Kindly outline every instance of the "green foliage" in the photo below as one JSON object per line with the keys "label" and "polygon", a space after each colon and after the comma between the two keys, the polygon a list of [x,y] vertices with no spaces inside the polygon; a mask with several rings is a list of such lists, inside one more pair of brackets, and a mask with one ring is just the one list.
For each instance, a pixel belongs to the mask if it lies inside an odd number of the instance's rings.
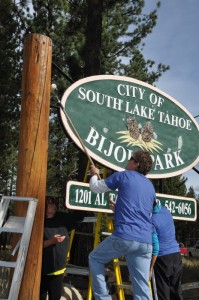
{"label": "green foliage", "polygon": [[47,194],[53,195],[57,197],[64,196],[65,194],[66,184],[68,180],[72,180],[76,177],[78,169],[78,160],[77,156],[78,152],[76,148],[73,143],[69,141],[64,134],[56,120],[50,121],[50,134],[49,138],[50,142],[49,147],[48,161],[47,188]]}
{"label": "green foliage", "polygon": [[185,184],[187,180],[187,179],[182,176],[177,176],[168,178],[165,179],[153,180],[153,182],[156,192],[161,193],[172,195],[182,196],[186,196],[187,194],[186,186]]}
{"label": "green foliage", "polygon": [[[196,221],[175,221],[176,231],[176,235],[179,242],[183,242],[186,246],[189,246],[196,242],[195,241],[199,239],[199,221],[198,217],[196,219]],[[196,212],[197,216],[199,215],[199,196],[196,195],[194,191],[193,187],[190,187],[186,195],[186,197],[192,198],[196,199],[197,206],[196,207]]]}
{"label": "green foliage", "polygon": [[1,149],[0,172],[0,192],[6,194],[12,194],[15,190],[17,159],[17,150],[19,130],[19,117],[20,101],[19,96],[21,88],[21,62],[22,64],[20,43],[21,33],[21,24],[17,14],[16,13],[16,7],[13,1],[6,0],[0,2],[0,58],[1,56],[0,65],[1,80],[0,83],[0,104],[1,108],[0,113],[0,131]]}

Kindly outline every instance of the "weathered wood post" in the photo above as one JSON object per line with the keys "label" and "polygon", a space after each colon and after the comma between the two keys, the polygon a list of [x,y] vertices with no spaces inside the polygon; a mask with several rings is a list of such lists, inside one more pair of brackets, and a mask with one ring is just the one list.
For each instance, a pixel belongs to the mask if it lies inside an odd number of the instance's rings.
{"label": "weathered wood post", "polygon": [[[39,34],[30,34],[25,37],[23,59],[22,88],[22,98],[20,123],[19,148],[16,195],[21,196],[34,197],[39,199],[37,206],[35,218],[25,267],[18,300],[39,300],[40,281],[42,257],[43,231],[43,226],[45,206],[46,182],[47,166],[48,144],[49,122],[50,99],[51,79],[52,51],[52,42],[50,38]],[[16,204],[15,211],[15,215],[24,215],[26,211],[26,204],[20,202]]]}

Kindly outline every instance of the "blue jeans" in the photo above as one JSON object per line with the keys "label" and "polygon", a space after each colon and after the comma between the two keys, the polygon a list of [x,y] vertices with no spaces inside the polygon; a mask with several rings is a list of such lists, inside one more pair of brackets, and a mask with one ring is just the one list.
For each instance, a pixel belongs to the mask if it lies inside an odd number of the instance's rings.
{"label": "blue jeans", "polygon": [[118,258],[122,256],[125,257],[129,272],[132,284],[134,295],[134,300],[151,300],[152,298],[150,293],[150,289],[148,284],[149,276],[149,271],[152,252],[152,245],[147,244],[129,240],[122,239],[116,236],[112,235],[103,240],[90,254],[89,257],[89,263],[90,271],[92,278],[92,286],[95,300],[111,300],[112,298],[109,294],[105,279],[105,267],[104,265],[113,259]]}

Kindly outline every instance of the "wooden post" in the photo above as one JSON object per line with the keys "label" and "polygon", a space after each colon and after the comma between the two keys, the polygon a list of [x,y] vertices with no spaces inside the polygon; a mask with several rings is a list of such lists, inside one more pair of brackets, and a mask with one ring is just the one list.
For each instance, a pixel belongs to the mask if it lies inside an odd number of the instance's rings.
{"label": "wooden post", "polygon": [[[37,34],[30,34],[25,37],[23,59],[22,90],[22,98],[20,124],[19,147],[16,196],[34,197],[39,200],[37,206],[35,218],[25,267],[18,300],[38,300],[39,298],[43,242],[43,228],[45,204],[47,165],[49,122],[50,99],[51,81],[52,49],[52,43],[51,39],[45,36]],[[15,205],[15,214],[19,216],[25,216],[27,205],[20,202]]]}

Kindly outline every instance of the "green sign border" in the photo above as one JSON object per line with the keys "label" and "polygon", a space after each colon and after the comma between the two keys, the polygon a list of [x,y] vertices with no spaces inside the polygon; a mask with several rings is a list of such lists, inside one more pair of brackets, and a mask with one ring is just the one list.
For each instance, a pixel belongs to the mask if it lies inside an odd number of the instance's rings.
{"label": "green sign border", "polygon": [[[66,207],[70,209],[81,210],[96,212],[109,213],[113,213],[111,209],[108,208],[108,201],[107,197],[110,196],[113,200],[117,195],[117,191],[112,191],[105,193],[96,194],[90,191],[89,183],[80,182],[74,181],[68,181],[66,188]],[[193,198],[162,194],[156,193],[157,198],[161,204],[166,206],[170,211],[173,217],[173,219],[177,220],[192,221],[196,221],[197,217],[197,201]],[[183,216],[179,216],[182,212]],[[94,201],[96,204],[92,205]],[[184,217],[188,215],[190,217]],[[77,189],[80,187],[82,189]]]}

